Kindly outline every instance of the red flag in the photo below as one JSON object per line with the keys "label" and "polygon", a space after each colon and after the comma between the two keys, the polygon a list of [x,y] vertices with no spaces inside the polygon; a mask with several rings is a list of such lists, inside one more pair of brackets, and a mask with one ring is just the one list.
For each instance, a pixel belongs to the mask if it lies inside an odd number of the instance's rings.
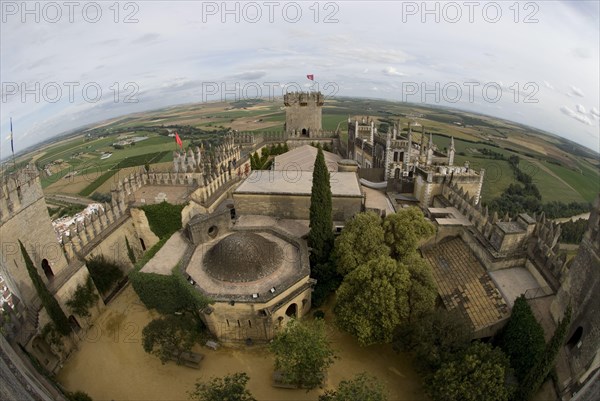
{"label": "red flag", "polygon": [[175,138],[176,142],[180,147],[181,149],[183,144],[182,141],[179,136],[177,132],[175,132]]}
{"label": "red flag", "polygon": [[309,79],[309,80],[314,81],[314,76],[313,74],[309,74],[305,76]]}

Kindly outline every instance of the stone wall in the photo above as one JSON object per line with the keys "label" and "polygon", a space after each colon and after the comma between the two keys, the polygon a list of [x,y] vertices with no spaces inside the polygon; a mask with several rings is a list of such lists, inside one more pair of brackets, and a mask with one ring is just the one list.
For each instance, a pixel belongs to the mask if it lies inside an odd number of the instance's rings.
{"label": "stone wall", "polygon": [[225,302],[218,302],[210,306],[211,313],[203,313],[203,318],[210,331],[226,346],[242,346],[246,344],[247,339],[251,339],[253,343],[265,343],[271,340],[278,331],[285,326],[290,317],[286,313],[291,304],[295,304],[298,318],[302,317],[310,310],[312,285],[309,278],[305,277],[289,288],[279,296],[265,303],[250,303],[234,302],[233,304]]}
{"label": "stone wall", "polygon": [[594,370],[600,367],[600,304],[598,297],[600,290],[600,195],[589,218],[588,228],[580,245],[577,254],[566,271],[555,299],[550,307],[554,321],[561,319],[568,305],[572,306],[572,318],[565,349],[569,358],[572,373],[571,384],[573,390],[577,389],[578,384],[584,382]]}
{"label": "stone wall", "polygon": [[[309,220],[310,195],[289,195],[267,194],[255,194],[235,193],[233,195],[236,213],[240,215],[264,215],[288,219],[296,219]],[[361,211],[363,198],[359,197],[332,196],[332,215],[334,221],[345,221]]]}

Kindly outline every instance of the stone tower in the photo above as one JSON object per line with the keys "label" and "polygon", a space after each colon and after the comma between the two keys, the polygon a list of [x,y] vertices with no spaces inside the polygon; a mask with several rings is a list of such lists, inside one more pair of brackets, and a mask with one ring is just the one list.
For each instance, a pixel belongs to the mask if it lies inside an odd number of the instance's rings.
{"label": "stone tower", "polygon": [[67,268],[68,263],[61,246],[58,241],[49,216],[37,169],[33,166],[29,166],[14,173],[3,176],[0,189],[0,236],[1,244],[0,271],[10,289],[25,305],[29,305],[37,296],[27,271],[21,252],[18,241],[23,243],[36,267],[40,276],[46,282],[52,282],[54,278]]}
{"label": "stone tower", "polygon": [[284,104],[286,108],[286,114],[285,131],[289,136],[296,137],[300,137],[317,138],[321,136],[322,132],[322,107],[324,103],[324,98],[320,92],[313,93],[297,92],[284,94]]}
{"label": "stone tower", "polygon": [[596,199],[583,240],[579,247],[578,252],[570,266],[551,306],[551,312],[555,321],[561,318],[569,304],[572,308],[572,318],[565,348],[569,361],[572,375],[570,383],[576,389],[580,383],[587,381],[591,372],[600,367],[600,303],[598,299],[600,288],[600,194]]}

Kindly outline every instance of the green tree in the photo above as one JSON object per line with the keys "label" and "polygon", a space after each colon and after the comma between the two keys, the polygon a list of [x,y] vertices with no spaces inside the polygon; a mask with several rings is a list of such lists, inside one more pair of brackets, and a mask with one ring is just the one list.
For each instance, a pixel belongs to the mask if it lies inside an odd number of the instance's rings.
{"label": "green tree", "polygon": [[546,346],[543,354],[533,366],[521,382],[515,398],[518,401],[528,401],[535,395],[554,366],[557,355],[564,343],[571,319],[571,315],[572,311],[570,306],[569,306],[554,332],[550,341]]}
{"label": "green tree", "polygon": [[311,201],[309,213],[310,225],[310,231],[308,237],[308,245],[312,248],[311,255],[311,265],[323,264],[328,262],[330,257],[330,252],[333,246],[334,238],[333,231],[332,208],[332,197],[330,185],[330,178],[325,161],[323,151],[319,147],[313,170],[313,179],[311,193]]}
{"label": "green tree", "polygon": [[472,328],[465,318],[457,311],[448,311],[444,309],[438,309],[422,317],[415,322],[401,325],[394,337],[394,349],[413,353],[415,362],[418,370],[427,374],[432,373],[439,369],[442,364],[451,360],[465,351],[469,347],[472,334]]}
{"label": "green tree", "polygon": [[43,282],[39,274],[25,248],[22,242],[19,240],[20,249],[23,256],[28,273],[41,302],[54,324],[58,332],[63,336],[68,335],[71,331],[70,325],[67,317],[60,306],[58,302],[51,293]]}
{"label": "green tree", "polygon": [[407,267],[410,275],[410,284],[408,292],[408,311],[409,309],[408,321],[413,322],[426,314],[433,311],[438,293],[432,270],[428,262],[417,253],[414,252],[404,257],[401,263]]}
{"label": "green tree", "polygon": [[325,377],[326,371],[333,362],[335,356],[325,332],[325,325],[323,319],[317,319],[311,322],[301,322],[295,319],[290,319],[285,328],[276,335],[270,346],[270,350],[275,356],[275,370],[281,372],[283,382],[311,389],[320,385]]}
{"label": "green tree", "polygon": [[499,347],[508,355],[512,367],[518,380],[522,381],[526,375],[539,360],[544,353],[545,345],[544,333],[543,329],[536,319],[531,309],[524,296],[522,295],[515,300],[511,315],[509,320],[499,336]]}
{"label": "green tree", "polygon": [[101,254],[92,257],[86,261],[86,265],[96,287],[100,293],[105,294],[123,277],[123,272],[117,263],[109,260]]}
{"label": "green tree", "polygon": [[410,288],[410,274],[407,268],[389,257],[381,256],[376,259],[372,259],[366,263],[359,266],[345,277],[337,292],[337,303],[335,307],[336,322],[339,327],[356,337],[361,345],[365,346],[376,343],[388,343],[392,341],[393,334],[398,325],[406,321],[409,315],[408,292]]}
{"label": "green tree", "polygon": [[99,297],[95,290],[91,276],[88,276],[84,285],[78,285],[71,298],[66,302],[66,306],[74,313],[82,317],[90,317],[89,308],[96,304]]}
{"label": "green tree", "polygon": [[198,381],[195,385],[195,390],[188,393],[190,399],[198,401],[257,401],[246,388],[249,378],[245,372],[238,373],[230,374],[222,378],[213,377],[209,382],[202,382]]}
{"label": "green tree", "polygon": [[417,247],[419,241],[429,237],[436,232],[432,224],[426,220],[422,212],[416,207],[404,208],[395,213],[387,215],[383,222],[383,226],[385,233],[385,242],[391,248],[392,255],[395,259],[400,260],[414,251]]}
{"label": "green tree", "polygon": [[435,373],[429,381],[426,388],[428,392],[434,401],[508,401],[512,393],[511,388],[505,384],[509,368],[509,360],[501,350],[480,342],[475,342],[456,360],[444,363]]}
{"label": "green tree", "polygon": [[142,330],[142,344],[145,351],[158,357],[163,364],[174,358],[178,364],[181,363],[180,357],[183,352],[190,351],[192,347],[200,338],[200,334],[195,320],[186,315],[181,316],[173,315],[167,315],[167,316],[153,320]]}
{"label": "green tree", "polygon": [[319,397],[319,401],[387,401],[387,397],[385,387],[375,377],[366,375],[365,372],[357,375],[351,380],[342,380],[336,390],[329,390]]}
{"label": "green tree", "polygon": [[341,234],[336,238],[335,243],[334,253],[337,264],[337,270],[341,275],[345,275],[353,271],[356,267],[380,256],[389,256],[390,250],[384,241],[384,231],[382,227],[382,220],[379,215],[373,212],[367,212],[355,215],[351,220],[347,222]]}

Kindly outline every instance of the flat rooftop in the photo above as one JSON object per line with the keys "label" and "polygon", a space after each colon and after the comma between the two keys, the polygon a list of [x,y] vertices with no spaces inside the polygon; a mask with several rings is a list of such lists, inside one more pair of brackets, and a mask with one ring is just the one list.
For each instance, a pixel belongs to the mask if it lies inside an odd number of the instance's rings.
{"label": "flat rooftop", "polygon": [[473,224],[468,219],[468,218],[461,213],[454,207],[447,207],[435,208],[431,207],[433,208],[428,208],[429,215],[432,217],[430,218],[442,226],[447,225],[453,226],[452,225],[470,226]]}
{"label": "flat rooftop", "polygon": [[[315,161],[318,151],[316,147],[309,145],[304,145],[293,149],[274,158],[274,170],[284,170],[292,172],[297,171],[313,171]],[[323,151],[326,165],[330,172],[338,172],[338,161],[340,161],[341,157],[333,153],[327,151]]]}
{"label": "flat rooftop", "polygon": [[[287,195],[306,195],[310,196],[312,187],[312,172],[303,171],[273,170],[255,170],[242,182],[234,192],[234,194],[264,194]],[[332,172],[330,176],[331,191],[333,196],[356,197],[363,197],[357,174],[353,172]]]}
{"label": "flat rooftop", "polygon": [[486,271],[465,243],[459,237],[422,250],[423,255],[432,266],[434,278],[437,284],[439,293],[445,306],[449,310],[458,310],[464,314],[472,324],[475,332],[490,326],[509,316],[509,307],[502,295]]}
{"label": "flat rooftop", "polygon": [[506,233],[514,233],[525,232],[526,230],[519,224],[516,222],[513,221],[509,222],[498,222],[496,223],[499,228]]}

